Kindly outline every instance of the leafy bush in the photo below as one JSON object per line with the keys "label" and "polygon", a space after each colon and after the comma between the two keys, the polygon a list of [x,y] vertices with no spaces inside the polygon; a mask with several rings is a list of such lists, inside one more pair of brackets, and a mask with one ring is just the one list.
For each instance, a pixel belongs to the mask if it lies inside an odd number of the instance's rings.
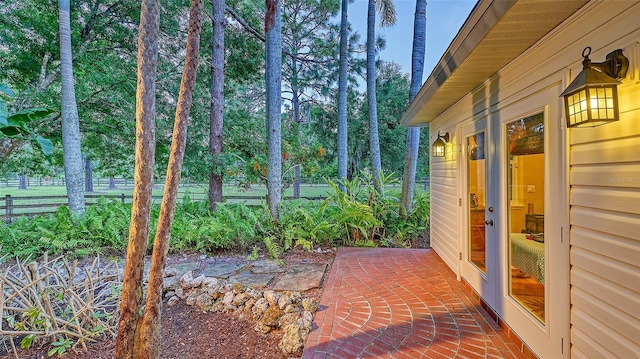
{"label": "leafy bush", "polygon": [[[251,248],[255,243],[260,241],[268,225],[269,221],[267,214],[262,208],[251,209],[243,204],[232,204],[224,203],[218,204],[214,212],[209,212],[207,202],[187,202],[178,206],[172,227],[170,251],[179,251],[189,249],[199,251],[209,251],[225,249],[244,249]],[[154,233],[150,233],[153,239]]]}
{"label": "leafy bush", "polygon": [[85,256],[96,253],[106,253],[121,252],[126,248],[130,217],[130,206],[123,205],[115,200],[99,199],[97,205],[87,207],[85,216],[73,221],[71,215],[66,206],[60,207],[54,214],[45,216],[37,216],[32,219],[21,217],[10,225],[0,222],[0,253],[13,255],[22,258],[31,258],[39,256],[46,252],[52,254],[65,253],[71,256]]}

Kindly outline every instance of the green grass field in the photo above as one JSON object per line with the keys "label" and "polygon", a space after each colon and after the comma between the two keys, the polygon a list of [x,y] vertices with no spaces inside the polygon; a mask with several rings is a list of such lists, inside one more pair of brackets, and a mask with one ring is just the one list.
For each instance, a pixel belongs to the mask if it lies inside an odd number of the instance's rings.
{"label": "green grass field", "polygon": [[[13,205],[12,214],[17,215],[27,213],[44,213],[54,211],[57,206],[67,203],[65,198],[45,198],[27,199],[23,197],[66,196],[66,187],[59,185],[33,185],[23,190],[19,189],[15,186],[9,187],[0,187],[0,215],[7,213],[5,196],[10,195],[13,199]],[[242,202],[248,205],[259,205],[263,203],[267,192],[265,185],[254,185],[248,189],[227,185],[223,189],[223,195],[229,202]],[[130,203],[133,189],[131,184],[118,186],[114,189],[108,189],[108,185],[104,182],[100,185],[94,185],[94,192],[87,192],[86,203],[94,203],[97,196],[114,197],[120,198],[124,194],[126,202]],[[179,198],[183,199],[188,196],[191,200],[207,200],[208,184],[182,184],[179,189]],[[327,197],[331,188],[325,184],[301,184],[301,197]],[[154,203],[159,204],[163,191],[163,185],[156,185],[153,191]],[[400,197],[401,186],[397,185],[387,188],[387,195]],[[293,196],[293,190],[290,186],[284,191],[283,196],[288,197]],[[416,187],[416,191],[425,191],[420,187]]]}
{"label": "green grass field", "polygon": [[[67,202],[65,198],[47,198],[27,199],[23,197],[66,196],[66,186],[52,185],[38,186],[34,185],[24,189],[19,189],[15,187],[0,187],[0,214],[6,214],[6,195],[13,197],[13,214],[32,213],[43,213],[55,211],[56,206]],[[265,185],[255,185],[248,189],[243,189],[229,185],[223,188],[223,197],[243,197],[241,198],[230,198],[229,201],[240,202],[250,205],[259,205],[264,201],[257,197],[265,197],[267,191]],[[94,186],[94,192],[86,192],[87,197],[100,196],[120,198],[123,194],[127,197],[125,201],[130,203],[133,189],[131,185],[127,186],[121,185],[112,190],[106,185]],[[179,187],[179,198],[183,199],[188,196],[191,200],[207,200],[208,184],[184,184]],[[301,197],[326,197],[329,186],[322,184],[303,184],[301,188]],[[154,202],[159,203],[164,190],[162,185],[156,185],[153,190]],[[283,192],[284,197],[293,195],[292,187]],[[85,202],[90,203],[96,202],[96,198],[87,198]],[[28,208],[19,208],[24,205]]]}
{"label": "green grass field", "polygon": [[[30,186],[24,190],[13,187],[0,187],[0,196],[4,197],[8,195],[15,197],[48,196],[66,196],[66,186]],[[254,185],[248,189],[241,189],[236,186],[226,185],[223,189],[223,196],[239,196],[248,197],[265,196],[267,191],[265,185]],[[208,188],[208,184],[189,184],[185,185],[181,185],[179,189],[181,196],[188,194],[193,198],[203,199],[207,197]],[[94,186],[94,192],[86,194],[91,194],[115,196],[123,194],[130,196],[133,190],[132,186],[119,186],[114,189],[110,189],[106,185],[102,186]],[[308,197],[326,196],[330,186],[324,184],[303,184],[301,187],[301,196]],[[153,196],[161,196],[164,189],[162,185],[155,185],[153,192]],[[287,196],[292,196],[293,192],[293,188],[287,188],[282,195]]]}

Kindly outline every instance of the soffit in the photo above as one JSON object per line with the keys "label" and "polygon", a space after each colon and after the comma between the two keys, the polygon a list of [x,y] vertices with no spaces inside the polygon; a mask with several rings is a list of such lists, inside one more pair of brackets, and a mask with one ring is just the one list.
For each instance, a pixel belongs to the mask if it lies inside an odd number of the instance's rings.
{"label": "soffit", "polygon": [[419,92],[401,118],[401,123],[408,126],[418,126],[431,121],[525,51],[588,2],[587,0],[517,0],[513,1],[499,0],[480,0],[463,26]]}

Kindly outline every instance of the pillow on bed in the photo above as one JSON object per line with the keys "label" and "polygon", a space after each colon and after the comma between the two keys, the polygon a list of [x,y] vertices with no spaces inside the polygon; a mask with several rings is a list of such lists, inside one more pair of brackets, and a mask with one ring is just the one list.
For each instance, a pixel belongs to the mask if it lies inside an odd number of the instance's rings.
{"label": "pillow on bed", "polygon": [[544,234],[540,233],[541,234],[526,234],[525,237],[528,240],[532,240],[537,242],[544,243]]}

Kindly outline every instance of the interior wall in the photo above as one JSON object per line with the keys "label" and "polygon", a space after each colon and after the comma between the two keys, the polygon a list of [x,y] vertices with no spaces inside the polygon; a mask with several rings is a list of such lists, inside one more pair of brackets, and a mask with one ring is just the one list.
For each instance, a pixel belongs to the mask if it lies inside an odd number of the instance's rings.
{"label": "interior wall", "polygon": [[513,191],[520,191],[521,199],[521,203],[511,206],[511,225],[510,232],[515,233],[521,233],[526,227],[526,214],[528,214],[531,207],[533,214],[544,214],[544,154],[532,154],[528,155],[518,156],[518,164],[519,170],[523,172],[521,178],[522,183]]}

